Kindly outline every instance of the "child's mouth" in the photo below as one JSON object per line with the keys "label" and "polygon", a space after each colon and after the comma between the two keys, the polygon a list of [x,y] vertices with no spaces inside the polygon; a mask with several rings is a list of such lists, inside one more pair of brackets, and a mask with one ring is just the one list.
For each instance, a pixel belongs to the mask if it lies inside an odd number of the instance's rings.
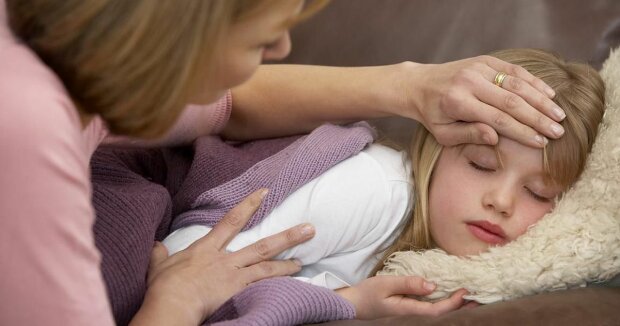
{"label": "child's mouth", "polygon": [[475,221],[466,223],[468,229],[475,237],[484,242],[495,245],[500,245],[506,243],[506,236],[501,227],[486,221]]}

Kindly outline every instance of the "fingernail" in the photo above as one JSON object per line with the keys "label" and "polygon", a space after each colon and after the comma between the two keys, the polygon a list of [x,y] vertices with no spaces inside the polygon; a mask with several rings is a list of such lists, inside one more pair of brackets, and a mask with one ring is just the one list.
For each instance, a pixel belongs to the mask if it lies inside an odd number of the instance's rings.
{"label": "fingernail", "polygon": [[304,236],[308,236],[313,234],[314,233],[314,229],[313,225],[309,224],[304,224],[301,229],[301,234]]}
{"label": "fingernail", "polygon": [[559,136],[563,135],[564,131],[564,129],[561,125],[557,124],[552,124],[550,128],[551,128],[553,134],[559,137]]}
{"label": "fingernail", "polygon": [[300,267],[303,266],[302,262],[298,259],[292,259],[292,260],[296,265]]}
{"label": "fingernail", "polygon": [[547,144],[548,141],[547,138],[541,135],[536,135],[535,138],[536,142],[543,146]]}
{"label": "fingernail", "polygon": [[487,134],[483,134],[482,138],[484,143],[487,144],[492,144],[491,141],[491,139],[489,135]]}
{"label": "fingernail", "polygon": [[554,114],[558,120],[563,120],[566,116],[565,112],[559,107],[556,106],[553,110]]}
{"label": "fingernail", "polygon": [[433,291],[434,290],[436,286],[435,284],[431,282],[425,281],[423,285],[423,288],[429,291]]}
{"label": "fingernail", "polygon": [[547,86],[546,85],[545,91],[547,95],[551,98],[554,98],[556,93],[555,92],[551,87]]}
{"label": "fingernail", "polygon": [[259,195],[260,195],[261,199],[263,199],[269,192],[269,190],[267,189],[262,189]]}

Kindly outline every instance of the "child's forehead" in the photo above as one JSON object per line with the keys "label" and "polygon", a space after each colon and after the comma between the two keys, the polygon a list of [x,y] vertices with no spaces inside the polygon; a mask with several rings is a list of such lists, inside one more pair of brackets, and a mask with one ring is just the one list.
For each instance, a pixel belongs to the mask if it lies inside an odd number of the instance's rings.
{"label": "child's forehead", "polygon": [[517,155],[523,155],[525,154],[533,156],[540,156],[542,159],[543,150],[541,149],[528,146],[506,137],[500,136],[496,145],[471,144],[467,144],[459,145],[461,152],[465,150],[483,153],[489,153],[491,154],[496,153],[501,156],[506,158],[510,156]]}
{"label": "child's forehead", "polygon": [[507,167],[513,166],[527,168],[528,170],[542,173],[544,172],[543,157],[543,150],[525,145],[508,138],[499,136],[498,144],[492,145],[467,144],[462,147],[461,152],[472,155],[483,156],[487,159],[495,158],[500,165]]}

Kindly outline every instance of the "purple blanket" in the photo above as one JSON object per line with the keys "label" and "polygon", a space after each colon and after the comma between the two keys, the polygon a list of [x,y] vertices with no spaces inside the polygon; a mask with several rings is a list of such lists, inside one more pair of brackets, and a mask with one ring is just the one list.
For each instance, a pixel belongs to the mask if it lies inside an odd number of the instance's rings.
{"label": "purple blanket", "polygon": [[[269,188],[270,192],[246,228],[256,224],[291,193],[335,164],[357,153],[373,140],[374,134],[371,128],[363,122],[345,127],[324,125],[308,135],[232,144],[224,142],[216,137],[204,137],[197,140],[192,147],[168,149],[141,149],[101,148],[93,156],[91,162],[93,186],[93,203],[98,217],[94,228],[96,244],[102,254],[102,269],[117,325],[126,325],[140,306],[146,287],[145,279],[153,241],[163,239],[169,232],[172,224],[175,228],[194,223],[213,225],[232,207],[251,192],[261,187]],[[257,323],[268,325],[285,325],[354,318],[354,309],[349,303],[329,290],[304,283],[288,277],[282,277],[256,282],[229,300],[209,319],[208,323],[240,324]]]}

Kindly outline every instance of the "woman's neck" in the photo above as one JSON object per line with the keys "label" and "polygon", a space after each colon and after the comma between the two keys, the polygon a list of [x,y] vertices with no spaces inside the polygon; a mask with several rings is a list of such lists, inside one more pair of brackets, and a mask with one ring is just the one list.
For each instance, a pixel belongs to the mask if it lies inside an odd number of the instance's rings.
{"label": "woman's neck", "polygon": [[94,115],[83,110],[81,106],[74,100],[73,103],[76,109],[80,119],[82,129],[85,129],[92,120],[94,117]]}
{"label": "woman's neck", "polygon": [[94,116],[94,115],[86,113],[79,111],[79,115],[81,123],[82,129],[85,129],[92,120]]}

